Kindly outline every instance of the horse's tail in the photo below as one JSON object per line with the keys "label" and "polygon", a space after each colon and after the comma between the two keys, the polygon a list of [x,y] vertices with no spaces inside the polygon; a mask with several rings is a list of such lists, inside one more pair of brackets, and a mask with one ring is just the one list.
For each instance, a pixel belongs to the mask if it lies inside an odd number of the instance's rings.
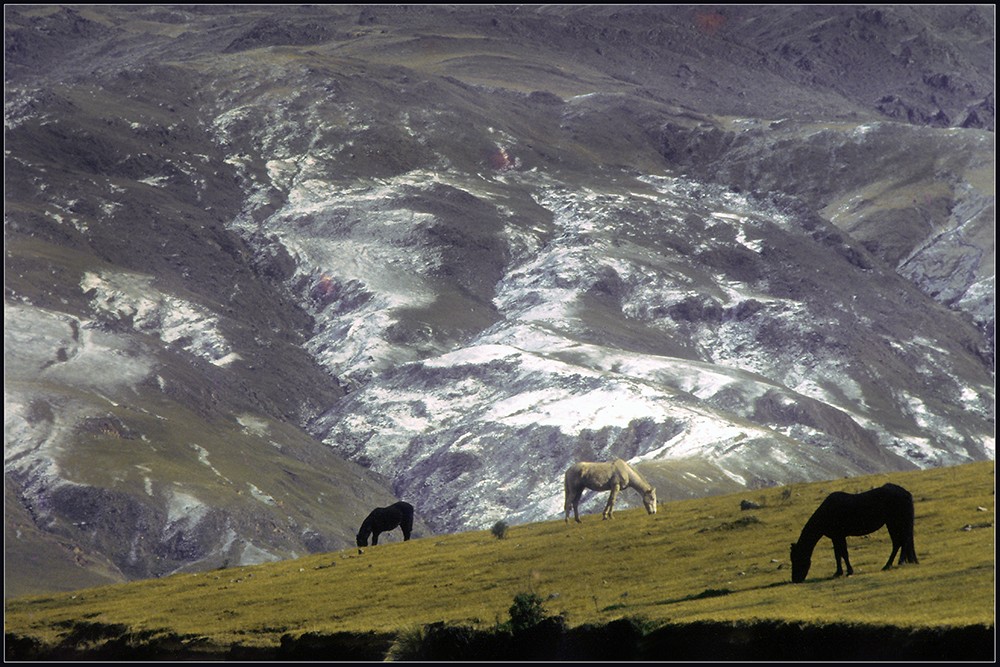
{"label": "horse's tail", "polygon": [[564,476],[564,491],[565,495],[564,504],[565,521],[568,522],[570,513],[574,511],[574,506],[579,502],[582,492],[580,479],[581,475],[579,464],[575,464],[567,469]]}
{"label": "horse's tail", "polygon": [[915,518],[915,513],[912,495],[908,494],[909,496],[906,506],[907,510],[906,527],[906,538],[902,550],[902,556],[905,562],[917,564],[918,560],[915,550],[914,532]]}
{"label": "horse's tail", "polygon": [[906,562],[917,564],[919,563],[915,550],[914,542],[912,536],[911,536],[907,544],[904,548],[904,554],[906,558]]}
{"label": "horse's tail", "polygon": [[919,563],[915,552],[914,537],[915,511],[912,494],[901,487],[894,487],[900,497],[899,519],[902,542],[900,546],[899,564],[910,563]]}
{"label": "horse's tail", "polygon": [[403,503],[401,508],[403,516],[400,524],[404,537],[404,541],[409,540],[412,530],[414,519],[414,510],[413,506],[407,503]]}

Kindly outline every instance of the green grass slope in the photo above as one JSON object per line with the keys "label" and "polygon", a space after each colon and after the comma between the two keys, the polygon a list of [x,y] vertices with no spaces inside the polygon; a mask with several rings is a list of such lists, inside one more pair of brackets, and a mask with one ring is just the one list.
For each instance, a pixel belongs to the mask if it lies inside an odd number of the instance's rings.
{"label": "green grass slope", "polygon": [[[507,621],[512,599],[521,592],[537,594],[547,615],[560,615],[568,627],[613,623],[617,619],[640,619],[645,627],[714,622],[755,624],[800,623],[815,626],[889,626],[912,630],[995,627],[994,461],[947,468],[842,479],[661,504],[655,516],[638,509],[619,511],[611,522],[591,513],[579,524],[554,521],[510,527],[502,540],[488,530],[400,541],[397,532],[376,547],[354,548],[283,562],[175,576],[56,595],[13,599],[6,602],[5,629],[9,644],[28,641],[52,647],[85,628],[125,628],[135,637],[176,636],[205,647],[277,647],[286,635],[352,633],[407,637],[436,622],[482,629],[495,628]],[[880,571],[892,547],[885,528],[869,536],[847,539],[855,576],[835,579],[832,546],[826,538],[818,544],[807,581],[791,585],[788,549],[815,508],[832,491],[860,492],[891,480],[912,491],[915,501],[915,544],[920,563]],[[751,501],[760,507],[743,511],[741,500]]]}

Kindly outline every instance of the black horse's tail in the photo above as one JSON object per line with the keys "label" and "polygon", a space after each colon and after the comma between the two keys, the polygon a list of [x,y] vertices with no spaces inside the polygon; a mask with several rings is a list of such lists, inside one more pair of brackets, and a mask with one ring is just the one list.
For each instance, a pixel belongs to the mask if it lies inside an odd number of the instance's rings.
{"label": "black horse's tail", "polygon": [[914,517],[915,513],[912,495],[907,494],[909,497],[906,506],[907,515],[905,524],[906,534],[900,557],[900,563],[910,563],[917,564],[918,561],[915,549],[914,534],[914,526],[915,522]]}
{"label": "black horse's tail", "polygon": [[414,521],[414,510],[413,506],[407,503],[400,503],[400,508],[402,511],[402,517],[400,522],[400,526],[403,534],[404,542],[410,539]]}

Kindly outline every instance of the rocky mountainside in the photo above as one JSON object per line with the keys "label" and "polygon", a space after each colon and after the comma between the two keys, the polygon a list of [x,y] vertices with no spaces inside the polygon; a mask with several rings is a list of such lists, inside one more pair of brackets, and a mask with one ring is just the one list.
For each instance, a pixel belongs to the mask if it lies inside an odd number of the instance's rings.
{"label": "rocky mountainside", "polygon": [[991,6],[368,6],[7,6],[5,10],[5,516],[6,594],[55,590],[344,548],[369,509],[402,497],[418,508],[417,536],[562,516],[562,471],[575,460],[620,457],[634,462],[665,500],[800,481],[994,458],[994,109],[995,11]]}

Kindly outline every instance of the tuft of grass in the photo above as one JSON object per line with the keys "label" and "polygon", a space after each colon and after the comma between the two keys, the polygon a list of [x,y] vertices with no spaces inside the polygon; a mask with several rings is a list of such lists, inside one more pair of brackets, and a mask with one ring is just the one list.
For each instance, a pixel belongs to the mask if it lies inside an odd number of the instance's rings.
{"label": "tuft of grass", "polygon": [[[994,462],[983,462],[954,467],[833,480],[765,490],[754,522],[740,512],[738,493],[662,504],[654,516],[641,509],[621,511],[610,522],[588,514],[580,525],[556,520],[517,526],[516,538],[497,539],[490,529],[385,544],[360,554],[353,548],[286,561],[193,573],[51,595],[7,600],[4,628],[9,636],[48,646],[58,645],[84,619],[94,628],[126,626],[134,634],[153,629],[213,646],[274,647],[287,635],[377,632],[419,640],[419,628],[439,622],[487,629],[510,612],[512,598],[526,591],[559,606],[550,610],[578,626],[641,617],[651,625],[704,622],[843,624],[880,626],[889,623],[901,629],[994,626]],[[915,499],[915,539],[919,563],[880,571],[892,547],[886,530],[847,540],[855,576],[834,579],[833,545],[825,538],[816,547],[808,580],[791,585],[788,549],[815,508],[832,491],[860,492],[890,481],[910,489]]]}
{"label": "tuft of grass", "polygon": [[731,593],[731,591],[727,589],[707,589],[696,595],[691,597],[690,599],[700,599],[723,596]]}
{"label": "tuft of grass", "polygon": [[761,523],[760,519],[752,515],[741,517],[733,521],[725,522],[713,527],[704,528],[698,531],[700,532],[723,531],[733,530],[750,526]]}

